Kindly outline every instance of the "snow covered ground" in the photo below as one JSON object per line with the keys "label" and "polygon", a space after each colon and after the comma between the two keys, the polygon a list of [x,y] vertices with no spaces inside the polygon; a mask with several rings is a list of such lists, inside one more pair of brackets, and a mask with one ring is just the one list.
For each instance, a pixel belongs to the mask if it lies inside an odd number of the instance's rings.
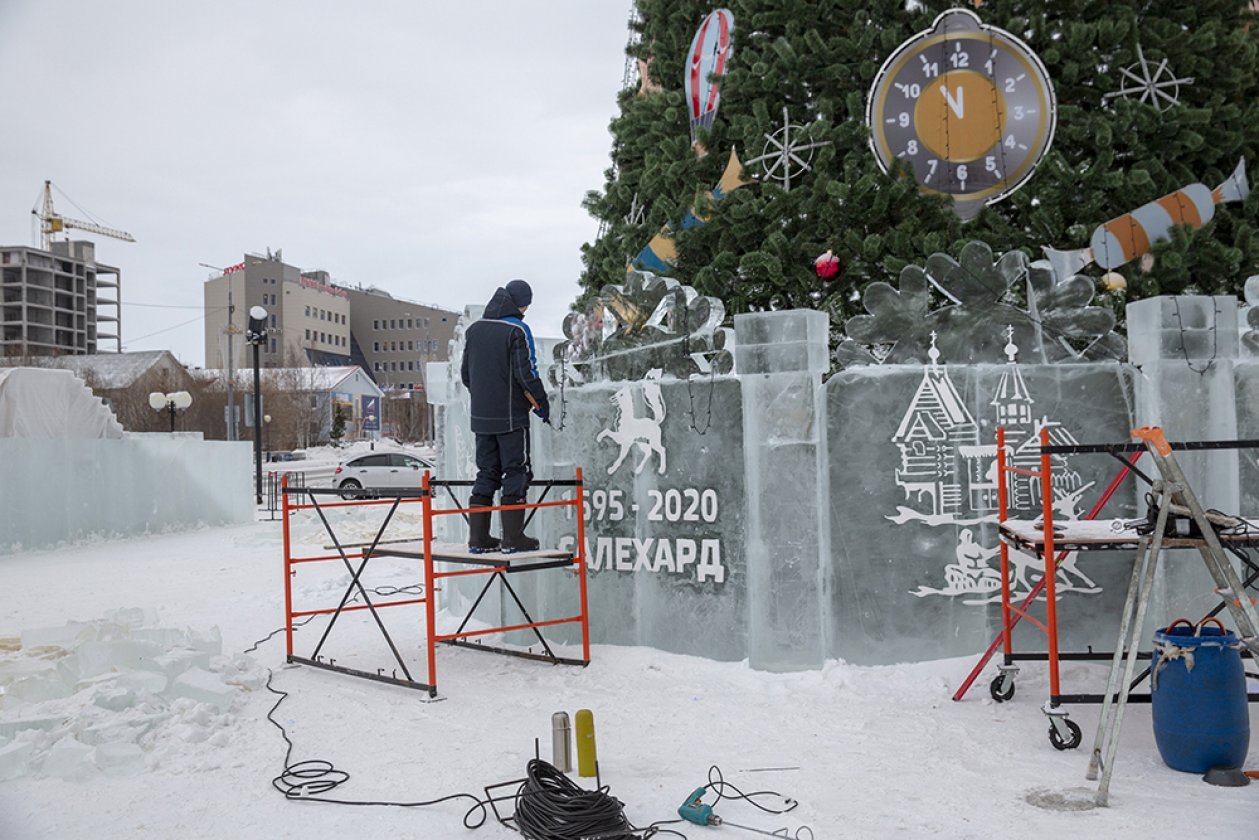
{"label": "snow covered ground", "polygon": [[[801,804],[782,818],[764,814],[741,802],[721,802],[716,812],[728,821],[771,831],[808,824],[816,837],[1088,838],[1253,838],[1259,835],[1259,784],[1239,789],[1216,788],[1163,766],[1154,747],[1148,706],[1129,707],[1109,809],[1054,811],[1030,803],[1042,791],[1085,797],[1087,751],[1056,752],[1046,739],[1043,668],[1026,667],[1014,701],[998,706],[986,697],[987,676],[961,704],[949,698],[971,663],[962,659],[873,669],[833,662],[820,672],[780,675],[639,648],[596,646],[588,669],[552,666],[464,650],[438,650],[440,703],[424,703],[418,692],[301,667],[283,667],[283,637],[278,635],[253,654],[259,666],[275,668],[274,685],[292,694],[277,714],[295,742],[294,759],[327,758],[353,777],[332,795],[347,799],[422,800],[520,777],[538,737],[548,759],[551,712],[593,709],[603,779],[637,825],[675,817],[677,807],[717,763],[728,781],[749,789],[773,788]],[[351,807],[285,800],[269,783],[282,768],[285,744],[264,717],[276,698],[260,687],[250,663],[230,657],[283,623],[280,523],[257,524],[0,556],[0,663],[35,658],[12,641],[25,630],[62,627],[69,621],[154,624],[152,614],[110,612],[122,607],[156,611],[156,624],[204,642],[220,631],[223,657],[203,661],[206,680],[232,686],[220,706],[143,692],[142,680],[128,697],[101,674],[71,696],[48,700],[0,696],[0,724],[59,710],[61,730],[0,735],[0,748],[27,739],[32,760],[24,776],[0,782],[0,838],[192,838],[519,837],[493,821],[474,833],[462,827],[466,804],[450,803],[422,809]],[[74,727],[109,727],[112,703],[119,726],[145,709],[155,727],[132,748],[82,758],[63,747],[50,765],[50,739],[93,739]],[[370,668],[386,665],[388,655],[366,612],[356,612],[334,656]],[[329,564],[303,568],[296,585],[298,599],[336,599],[349,577]],[[399,607],[388,620],[407,656],[418,665],[419,607]],[[369,584],[401,586],[421,579],[411,568],[382,566]],[[685,826],[679,826],[690,838],[756,837],[732,827]],[[1101,689],[1096,666],[1074,666],[1065,679],[1081,690]],[[1098,708],[1086,705],[1071,712],[1090,744]],[[344,513],[337,524],[365,537],[371,529]],[[318,621],[296,632],[299,646],[313,645]],[[322,543],[320,532],[305,526],[297,534],[308,547]],[[180,634],[150,633],[147,638],[179,646]],[[1259,709],[1251,708],[1252,727],[1259,729]],[[1257,745],[1247,766],[1259,765]]]}

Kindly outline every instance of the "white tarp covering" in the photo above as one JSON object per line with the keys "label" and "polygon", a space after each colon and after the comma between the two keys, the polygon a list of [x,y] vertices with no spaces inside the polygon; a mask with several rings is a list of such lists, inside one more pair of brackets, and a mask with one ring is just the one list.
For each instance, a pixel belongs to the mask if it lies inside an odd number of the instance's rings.
{"label": "white tarp covering", "polygon": [[83,438],[89,439],[122,438],[124,430],[108,407],[86,387],[82,380],[69,371],[37,368],[0,368],[0,438],[8,437],[42,439]]}

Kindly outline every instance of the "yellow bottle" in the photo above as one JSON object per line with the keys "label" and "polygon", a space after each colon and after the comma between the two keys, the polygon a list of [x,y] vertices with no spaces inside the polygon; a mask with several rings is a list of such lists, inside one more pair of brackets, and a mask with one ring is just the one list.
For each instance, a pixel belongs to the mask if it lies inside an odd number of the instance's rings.
{"label": "yellow bottle", "polygon": [[581,777],[595,777],[597,773],[597,761],[594,722],[592,711],[587,709],[577,710],[575,717],[575,732],[578,772]]}

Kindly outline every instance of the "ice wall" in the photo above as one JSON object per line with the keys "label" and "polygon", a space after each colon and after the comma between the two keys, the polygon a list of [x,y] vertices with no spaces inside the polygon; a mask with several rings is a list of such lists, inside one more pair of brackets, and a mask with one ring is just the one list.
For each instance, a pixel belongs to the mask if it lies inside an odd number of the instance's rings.
{"label": "ice wall", "polygon": [[[845,368],[827,379],[830,324],[822,313],[801,311],[739,315],[733,333],[719,329],[721,305],[673,282],[636,274],[567,320],[562,343],[540,342],[540,365],[551,394],[553,426],[533,425],[534,471],[538,478],[569,478],[579,466],[585,475],[592,640],[639,645],[719,659],[748,659],[753,667],[772,670],[815,669],[831,656],[869,665],[973,655],[994,638],[1000,628],[995,428],[1006,427],[1008,454],[1015,466],[1038,467],[1041,428],[1058,444],[1128,442],[1133,426],[1160,423],[1174,440],[1259,437],[1259,358],[1238,360],[1238,319],[1232,299],[1158,299],[1129,309],[1133,364],[1108,308],[1095,306],[1087,277],[1057,282],[1045,267],[969,245],[959,262],[941,258],[902,275],[900,288],[873,289],[834,358]],[[1061,644],[1066,650],[1112,647],[1132,562],[1131,554],[1094,552],[1068,557],[1058,575]],[[1014,516],[1035,518],[1046,494],[1061,519],[1083,518],[1120,467],[1104,454],[1055,457],[1050,487],[1024,475],[1006,477]],[[1252,452],[1182,458],[1205,504],[1254,516],[1259,509],[1259,462]],[[1165,563],[1152,622],[1207,610],[1214,603],[1198,558]],[[472,476],[471,440],[456,348],[446,375],[442,467],[448,477]],[[512,579],[531,608],[549,616],[570,615],[577,601],[571,576],[558,572]],[[539,514],[531,530],[547,545],[573,546],[577,522],[555,512]],[[1144,516],[1144,487],[1129,479],[1100,515],[1108,519]],[[1010,575],[1015,597],[1025,595],[1042,576],[1041,560],[1014,554]],[[1044,637],[1028,625],[1015,632],[1021,650],[1044,650]],[[1025,280],[1028,311],[1009,303]],[[945,303],[932,310],[933,288],[944,290]],[[575,642],[570,627],[555,634]],[[471,597],[452,586],[448,597]]]}
{"label": "ice wall", "polygon": [[823,594],[826,590],[823,559],[828,553],[826,445],[822,376],[829,368],[829,318],[822,312],[797,310],[739,315],[735,319],[735,357],[743,392],[744,448],[743,464],[748,500],[746,528],[749,616],[749,658],[753,667],[769,670],[798,670],[820,668],[826,656]]}
{"label": "ice wall", "polygon": [[[826,414],[829,451],[832,589],[826,603],[832,655],[865,665],[969,655],[985,647],[1000,629],[995,442],[996,425],[1005,425],[1009,452],[1016,466],[1039,467],[1039,430],[1047,425],[1054,443],[1125,442],[1132,424],[1130,370],[1115,363],[1060,365],[981,364],[953,367],[939,358],[924,365],[864,366],[842,371],[827,382]],[[1131,566],[1131,557],[1099,552],[1070,557],[1058,579],[1063,648],[1113,640]],[[1077,518],[1088,510],[1120,466],[1107,456],[1072,456],[1054,461],[1055,516]],[[1037,481],[1015,475],[1009,483],[1014,517],[1033,518],[1039,515],[1042,489]],[[1012,591],[1024,596],[1041,576],[1039,559],[1013,554]],[[1131,480],[1106,509],[1105,517],[1131,517],[1136,514]],[[1026,634],[1015,641],[1043,651],[1044,638]]]}
{"label": "ice wall", "polygon": [[5,465],[0,485],[0,552],[35,549],[100,536],[111,537],[176,530],[202,524],[216,525],[253,521],[252,448],[248,442],[203,441],[199,435],[135,434],[119,439],[80,440],[41,440],[0,437],[0,464]]}
{"label": "ice wall", "polygon": [[[743,408],[739,382],[730,376],[688,380],[649,378],[636,382],[607,382],[566,389],[563,397],[552,395],[553,427],[535,426],[535,474],[540,478],[571,477],[578,465],[583,468],[587,509],[586,552],[590,569],[589,597],[592,639],[606,643],[641,645],[722,660],[738,660],[747,656],[746,496],[743,475]],[[536,535],[547,543],[564,547],[575,545],[576,520],[554,515],[537,517]],[[561,600],[573,587],[561,581],[555,597]],[[551,600],[557,610],[564,602]]]}
{"label": "ice wall", "polygon": [[[1133,302],[1127,306],[1131,360],[1140,372],[1136,379],[1136,410],[1141,425],[1160,425],[1171,441],[1233,440],[1256,435],[1239,435],[1239,422],[1253,423],[1254,362],[1239,364],[1238,303],[1233,296],[1166,296]],[[1211,579],[1196,551],[1168,552],[1160,568],[1156,592],[1157,603],[1151,605],[1152,625],[1186,615],[1203,616],[1218,602]],[[1240,465],[1254,471],[1255,450],[1215,450],[1175,453],[1175,457],[1204,507],[1235,513],[1241,509]]]}

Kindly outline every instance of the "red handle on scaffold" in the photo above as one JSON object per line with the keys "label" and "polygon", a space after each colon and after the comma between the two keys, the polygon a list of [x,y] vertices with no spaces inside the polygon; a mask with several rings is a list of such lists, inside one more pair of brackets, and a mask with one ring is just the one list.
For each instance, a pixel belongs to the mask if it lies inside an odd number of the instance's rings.
{"label": "red handle on scaffold", "polygon": [[1132,437],[1151,443],[1155,451],[1162,457],[1166,457],[1171,454],[1172,448],[1166,438],[1162,428],[1155,426],[1143,426],[1130,431]]}
{"label": "red handle on scaffold", "polygon": [[285,608],[285,617],[286,657],[293,657],[293,648],[292,563],[290,536],[290,505],[289,496],[286,491],[288,487],[288,474],[281,479],[282,513],[283,561]]}

